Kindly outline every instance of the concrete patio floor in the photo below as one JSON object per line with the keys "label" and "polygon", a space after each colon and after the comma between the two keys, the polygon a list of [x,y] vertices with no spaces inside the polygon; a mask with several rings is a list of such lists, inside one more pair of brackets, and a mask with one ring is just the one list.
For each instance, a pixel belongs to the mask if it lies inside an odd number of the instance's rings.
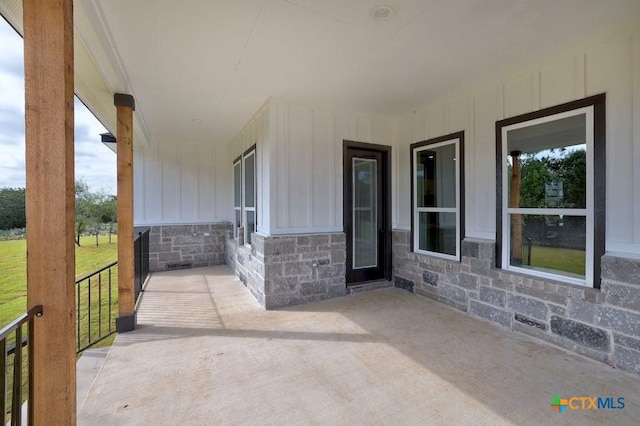
{"label": "concrete patio floor", "polygon": [[[264,311],[226,266],[154,274],[144,293],[138,316],[139,330],[118,336],[78,413],[78,425],[209,425],[242,424],[278,425],[337,424],[450,425],[639,424],[640,414],[640,378],[567,352],[563,350],[467,316],[435,302],[390,287],[336,299],[273,311]],[[565,399],[574,396],[624,398],[625,408],[616,410],[566,410],[561,414],[550,407],[554,393]]]}

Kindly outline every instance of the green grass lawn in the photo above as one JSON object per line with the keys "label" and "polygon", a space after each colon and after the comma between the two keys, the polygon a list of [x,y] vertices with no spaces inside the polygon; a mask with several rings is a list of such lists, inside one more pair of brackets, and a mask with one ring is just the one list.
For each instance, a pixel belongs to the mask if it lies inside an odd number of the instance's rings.
{"label": "green grass lawn", "polygon": [[[0,241],[0,326],[4,326],[21,314],[26,311],[26,240],[16,240],[14,241]],[[79,278],[112,262],[117,259],[117,238],[112,235],[112,243],[108,244],[108,236],[100,236],[100,246],[95,246],[95,237],[87,236],[81,238],[81,247],[76,247],[76,278]]]}
{"label": "green grass lawn", "polygon": [[[117,315],[117,266],[111,270],[111,300],[109,300],[108,277],[108,271],[101,273],[99,277],[92,278],[90,287],[86,281],[76,288],[75,301],[77,305],[79,290],[80,302],[79,322],[80,326],[80,345],[85,346],[90,340],[95,341],[99,334],[107,335]],[[26,311],[26,240],[14,240],[12,241],[0,241],[0,327],[4,327]],[[81,237],[81,247],[76,247],[76,279],[83,277],[90,273],[103,267],[117,259],[117,238],[112,235],[112,242],[108,244],[108,237],[99,237],[99,246],[95,246],[95,237]],[[24,352],[25,362],[23,366],[23,398],[25,398],[27,374],[26,351]],[[97,344],[96,347],[110,345],[114,338],[115,334]],[[89,327],[89,287],[91,291],[91,327]],[[9,356],[8,361],[8,371],[13,371],[13,356]],[[8,388],[10,391],[13,380],[11,375],[8,375]],[[12,344],[15,339],[11,337],[7,344]],[[111,305],[111,321],[109,317],[109,305]],[[22,335],[26,337],[26,326]],[[102,285],[102,289],[98,289],[100,281]],[[12,395],[7,394],[9,401]],[[93,335],[89,337],[89,329]]]}
{"label": "green grass lawn", "polygon": [[531,251],[531,266],[534,267],[566,272],[572,274],[585,276],[585,260],[586,258],[584,250],[579,250],[563,248],[556,248],[536,246],[532,246]]}

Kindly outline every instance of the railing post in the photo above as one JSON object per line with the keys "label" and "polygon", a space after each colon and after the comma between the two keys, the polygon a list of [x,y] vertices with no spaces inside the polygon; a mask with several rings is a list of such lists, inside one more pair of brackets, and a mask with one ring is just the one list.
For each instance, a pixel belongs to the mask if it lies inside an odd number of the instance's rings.
{"label": "railing post", "polygon": [[[8,391],[7,380],[10,373],[12,381],[10,394],[11,398],[10,422],[11,426],[23,424],[22,407],[22,397],[24,387],[22,379],[24,362],[27,362],[28,368],[27,380],[28,384],[28,408],[26,424],[30,425],[34,424],[35,405],[34,400],[34,368],[35,360],[34,349],[36,345],[34,330],[34,318],[42,316],[43,310],[42,305],[36,305],[0,330],[0,411],[2,415],[2,424],[6,423],[6,417],[8,405],[7,395]],[[8,372],[8,359],[10,355],[14,355],[13,372]],[[24,345],[28,347],[28,357],[25,361],[23,352]],[[8,348],[7,343],[10,338],[14,339],[15,344]],[[26,325],[28,338],[23,339],[23,329]]]}
{"label": "railing post", "polygon": [[29,308],[42,304],[46,314],[34,324],[35,345],[33,358],[35,379],[33,398],[29,403],[34,405],[34,425],[72,425],[76,423],[76,378],[74,282],[75,273],[74,228],[74,123],[73,0],[23,0],[25,94],[27,266],[27,304]]}
{"label": "railing post", "polygon": [[135,255],[136,264],[135,267],[135,301],[137,302],[142,285],[141,279],[142,275],[142,239],[141,241],[142,232],[138,232],[135,240],[134,247],[136,252]]}
{"label": "railing post", "polygon": [[14,364],[13,384],[12,407],[11,423],[13,425],[22,425],[22,412],[21,408],[22,402],[22,324],[15,330],[15,341]]}
{"label": "railing post", "polygon": [[[28,413],[27,417],[28,419],[27,423],[32,424],[35,412],[35,404],[33,404],[34,398],[34,385],[35,381],[34,370],[34,357],[35,351],[34,349],[36,344],[35,340],[34,325],[34,317],[30,317],[28,324],[28,357],[29,361],[28,372]],[[43,312],[40,312],[37,316],[41,316]]]}
{"label": "railing post", "polygon": [[149,274],[149,248],[150,228],[148,228],[145,233],[144,236],[144,250],[143,257],[144,255],[143,264],[144,268],[143,273],[143,284]]}
{"label": "railing post", "polygon": [[6,339],[0,339],[0,408],[2,415],[2,423],[5,424],[6,422],[7,402],[6,398],[7,392],[7,348]]}

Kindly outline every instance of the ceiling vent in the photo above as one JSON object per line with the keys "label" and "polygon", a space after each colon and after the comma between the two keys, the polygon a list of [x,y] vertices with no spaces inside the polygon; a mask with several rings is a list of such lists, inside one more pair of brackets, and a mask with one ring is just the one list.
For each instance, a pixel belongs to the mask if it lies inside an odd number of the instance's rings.
{"label": "ceiling vent", "polygon": [[379,6],[374,8],[371,13],[372,18],[376,21],[385,21],[390,19],[394,14],[394,10],[393,8],[389,6],[383,5],[384,6]]}

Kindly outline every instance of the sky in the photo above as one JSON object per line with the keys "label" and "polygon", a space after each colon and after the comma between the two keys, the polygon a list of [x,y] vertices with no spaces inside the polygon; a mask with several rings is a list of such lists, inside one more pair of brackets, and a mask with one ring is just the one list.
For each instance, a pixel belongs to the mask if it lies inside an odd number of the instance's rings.
{"label": "sky", "polygon": [[[0,187],[25,187],[24,84],[23,45],[22,39],[5,20],[0,17]],[[75,103],[75,178],[84,180],[93,191],[99,190],[115,195],[117,182],[116,167],[116,155],[100,142],[100,134],[107,131],[77,97]]]}

